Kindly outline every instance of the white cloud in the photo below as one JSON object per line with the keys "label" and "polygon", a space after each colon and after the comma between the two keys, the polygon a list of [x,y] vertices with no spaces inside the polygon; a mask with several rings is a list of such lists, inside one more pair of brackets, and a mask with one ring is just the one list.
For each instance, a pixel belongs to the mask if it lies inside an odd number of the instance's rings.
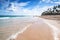
{"label": "white cloud", "polygon": [[21,13],[22,11],[22,7],[21,7],[17,4],[16,6],[16,3],[11,3],[11,6],[8,8],[7,9],[8,11],[12,10],[13,12],[17,14],[17,13]]}
{"label": "white cloud", "polygon": [[28,2],[16,3],[15,1],[14,5],[17,6],[18,6],[22,7],[28,5],[29,2]]}
{"label": "white cloud", "polygon": [[30,2],[25,2],[27,3],[21,3],[17,5],[24,6],[28,5],[28,3]]}
{"label": "white cloud", "polygon": [[42,13],[43,12],[47,10],[48,8],[52,8],[54,6],[47,6],[41,7],[38,5],[36,6],[34,6],[36,7],[31,10],[27,9],[24,9],[24,13],[25,13],[33,15],[41,15]]}
{"label": "white cloud", "polygon": [[49,3],[51,3],[51,0],[42,0],[42,2]]}
{"label": "white cloud", "polygon": [[[53,7],[51,6],[46,6],[40,7],[40,5],[39,4],[32,9],[28,9],[21,7],[27,5],[28,1],[27,3],[19,3],[21,4],[14,3],[10,3],[12,4],[10,8],[8,8],[8,10],[12,10],[14,13],[15,14],[20,15],[18,14],[23,15],[41,15],[43,11],[46,11],[47,9]],[[25,5],[22,5],[23,4]]]}
{"label": "white cloud", "polygon": [[[41,7],[40,8],[40,3],[44,2],[45,3],[51,3],[60,4],[60,2],[54,2],[50,0],[43,0],[39,2],[38,5],[37,4],[34,8],[30,9],[22,8],[27,5],[29,5],[27,4],[31,2],[27,2],[23,3],[25,2],[20,3],[14,2],[11,3],[11,7],[6,9],[9,11],[11,11],[15,13],[13,14],[22,15],[41,15],[42,13],[43,12],[47,10],[48,8],[52,8],[54,6],[46,6],[48,5]],[[43,4],[42,3],[42,5],[43,5]]]}
{"label": "white cloud", "polygon": [[[55,4],[60,4],[60,0],[57,0],[57,2],[53,2],[53,0],[42,0],[42,2],[45,2],[45,3],[55,3]],[[56,0],[55,1],[56,1]]]}
{"label": "white cloud", "polygon": [[47,0],[42,0],[43,2]]}
{"label": "white cloud", "polygon": [[53,2],[56,4],[60,4],[60,2]]}

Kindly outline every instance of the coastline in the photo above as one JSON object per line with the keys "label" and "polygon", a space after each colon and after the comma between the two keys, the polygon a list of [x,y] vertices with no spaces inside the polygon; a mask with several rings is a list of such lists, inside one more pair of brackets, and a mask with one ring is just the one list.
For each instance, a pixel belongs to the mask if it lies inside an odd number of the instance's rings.
{"label": "coastline", "polygon": [[[38,21],[33,24],[25,31],[24,32],[24,33],[18,35],[16,39],[14,40],[54,40],[52,33],[52,29],[47,25],[44,23],[42,19]],[[44,24],[44,25],[43,26],[43,24]]]}
{"label": "coastline", "polygon": [[[34,18],[30,19],[32,18],[26,19],[28,18],[23,19],[25,18],[11,18],[13,19],[9,18],[11,19],[0,19],[0,40],[5,40],[9,39],[10,36],[15,34],[20,31],[28,25],[34,23],[36,21],[32,21],[35,19]],[[2,24],[2,25],[1,26],[1,24]]]}

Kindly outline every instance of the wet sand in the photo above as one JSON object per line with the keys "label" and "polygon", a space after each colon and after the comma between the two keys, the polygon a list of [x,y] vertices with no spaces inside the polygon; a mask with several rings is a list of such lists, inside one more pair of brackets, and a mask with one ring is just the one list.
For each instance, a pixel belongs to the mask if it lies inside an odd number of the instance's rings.
{"label": "wet sand", "polygon": [[0,40],[6,40],[12,35],[16,33],[21,30],[28,25],[34,23],[36,21],[32,21],[35,19],[34,18],[30,19],[32,18],[24,18],[26,19],[22,18],[24,19],[20,18],[12,18],[8,19],[0,19]]}
{"label": "wet sand", "polygon": [[23,32],[23,33],[18,35],[16,39],[17,40],[54,40],[52,30],[48,25],[44,23],[44,20],[43,22],[40,18],[40,20],[33,24],[27,29],[25,29],[27,30]]}
{"label": "wet sand", "polygon": [[55,38],[53,39],[58,40],[60,40],[60,21],[54,20],[49,20],[45,19],[47,23],[48,22],[49,22],[51,26],[51,27],[53,30],[53,32],[52,32]]}
{"label": "wet sand", "polygon": [[[53,27],[56,27],[60,29],[60,27],[59,26],[60,24],[57,22],[53,20],[53,21],[52,20],[46,20],[46,22],[50,23],[51,25],[49,25],[44,22],[43,19],[40,18],[34,18],[33,19],[31,18],[31,19],[24,19],[24,20],[22,20],[18,18],[18,19],[5,19],[5,20],[0,20],[0,26],[2,26],[2,27],[0,27],[0,40],[5,40],[8,39],[10,36],[18,32],[18,31],[21,32],[20,30],[21,30],[26,27],[29,26],[26,30],[21,33],[20,33],[16,36],[15,40],[54,40],[54,36],[56,36],[56,35],[54,35],[55,33],[54,32],[57,32],[58,30],[55,30]],[[58,32],[58,35],[57,35],[59,39],[60,40],[60,32]],[[3,25],[1,25],[1,24],[3,24]],[[31,26],[30,24],[32,24]],[[52,27],[51,26],[52,25]],[[1,22],[2,22],[2,23]],[[30,26],[29,26],[30,25]],[[54,30],[53,30],[54,29]]]}

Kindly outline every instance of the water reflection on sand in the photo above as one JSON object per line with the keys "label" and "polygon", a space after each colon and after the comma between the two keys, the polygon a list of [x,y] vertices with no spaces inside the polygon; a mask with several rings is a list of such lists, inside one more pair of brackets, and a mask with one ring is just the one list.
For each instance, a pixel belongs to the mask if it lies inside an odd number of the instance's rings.
{"label": "water reflection on sand", "polygon": [[28,25],[35,22],[36,20],[37,22],[37,19],[32,17],[17,17],[15,18],[0,18],[0,40],[5,40],[10,36],[20,30],[21,30]]}

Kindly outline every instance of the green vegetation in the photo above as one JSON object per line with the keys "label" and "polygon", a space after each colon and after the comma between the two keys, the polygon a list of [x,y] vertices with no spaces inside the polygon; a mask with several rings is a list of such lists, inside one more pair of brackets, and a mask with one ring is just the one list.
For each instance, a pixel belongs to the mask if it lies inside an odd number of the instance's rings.
{"label": "green vegetation", "polygon": [[48,8],[47,11],[43,12],[42,15],[60,15],[60,5],[56,5],[58,6],[54,6],[53,8]]}

